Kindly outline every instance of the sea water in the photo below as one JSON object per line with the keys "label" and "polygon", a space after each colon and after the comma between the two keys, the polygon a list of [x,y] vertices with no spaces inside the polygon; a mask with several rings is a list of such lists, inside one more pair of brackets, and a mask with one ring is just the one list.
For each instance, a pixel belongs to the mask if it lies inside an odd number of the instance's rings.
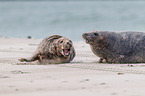
{"label": "sea water", "polygon": [[81,35],[85,32],[89,32],[95,30],[119,31],[126,31],[130,30],[135,31],[141,31],[145,32],[145,1],[140,1],[136,0],[138,1],[0,1],[0,36],[12,37],[25,38],[28,36],[30,36],[34,38],[44,38],[51,35],[62,35],[71,39],[75,41],[79,41],[83,39],[82,38]]}

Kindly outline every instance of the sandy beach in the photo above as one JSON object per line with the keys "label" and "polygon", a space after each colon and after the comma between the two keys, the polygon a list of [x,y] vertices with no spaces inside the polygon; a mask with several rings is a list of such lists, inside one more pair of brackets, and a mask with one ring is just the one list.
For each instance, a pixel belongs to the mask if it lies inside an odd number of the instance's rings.
{"label": "sandy beach", "polygon": [[100,59],[94,55],[91,51],[89,45],[85,44],[83,41],[79,42],[74,42],[74,46],[77,54],[75,58],[71,63],[61,64],[39,65],[35,62],[31,63],[22,63],[18,61],[19,58],[31,56],[37,47],[41,39],[30,39],[10,38],[0,37],[0,67],[0,96],[144,96],[145,92],[144,90],[145,86],[145,64],[101,64],[96,62]]}

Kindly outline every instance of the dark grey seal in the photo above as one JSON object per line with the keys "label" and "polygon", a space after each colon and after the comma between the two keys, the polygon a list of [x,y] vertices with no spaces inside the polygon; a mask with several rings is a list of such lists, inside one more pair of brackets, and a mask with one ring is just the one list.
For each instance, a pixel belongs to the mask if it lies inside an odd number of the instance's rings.
{"label": "dark grey seal", "polygon": [[68,63],[72,61],[74,59],[75,55],[75,49],[74,49],[72,41],[69,39],[58,35],[54,35],[49,37],[48,37],[41,41],[38,47],[32,57],[25,59],[27,58],[23,58],[19,59],[19,61],[24,62],[24,61],[26,62],[30,62],[38,60],[39,62],[44,64],[51,63],[55,64],[60,63]]}
{"label": "dark grey seal", "polygon": [[95,31],[91,32],[85,33],[81,36],[86,40],[86,43],[90,44],[91,50],[92,48],[93,53],[99,57],[100,57],[100,63],[104,62],[109,63],[138,63],[145,62],[145,33],[141,32],[128,31],[122,32],[117,32],[99,31]]}

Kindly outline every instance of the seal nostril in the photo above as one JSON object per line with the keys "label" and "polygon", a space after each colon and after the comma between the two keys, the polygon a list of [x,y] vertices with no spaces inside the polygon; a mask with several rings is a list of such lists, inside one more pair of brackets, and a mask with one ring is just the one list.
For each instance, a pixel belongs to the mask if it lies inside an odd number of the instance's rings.
{"label": "seal nostril", "polygon": [[71,43],[67,42],[68,45]]}

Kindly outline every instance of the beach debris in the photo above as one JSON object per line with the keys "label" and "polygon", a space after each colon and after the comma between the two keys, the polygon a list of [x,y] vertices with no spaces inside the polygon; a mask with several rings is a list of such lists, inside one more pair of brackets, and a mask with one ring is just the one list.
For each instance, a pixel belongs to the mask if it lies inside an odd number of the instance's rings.
{"label": "beach debris", "polygon": [[28,39],[32,39],[32,37],[31,36],[27,36]]}
{"label": "beach debris", "polygon": [[13,70],[15,71],[11,71],[11,73],[16,74],[28,74],[32,72],[25,72],[17,70]]}
{"label": "beach debris", "polygon": [[124,75],[124,73],[116,73],[119,75]]}
{"label": "beach debris", "polygon": [[9,78],[11,77],[7,76],[0,75],[0,78]]}

